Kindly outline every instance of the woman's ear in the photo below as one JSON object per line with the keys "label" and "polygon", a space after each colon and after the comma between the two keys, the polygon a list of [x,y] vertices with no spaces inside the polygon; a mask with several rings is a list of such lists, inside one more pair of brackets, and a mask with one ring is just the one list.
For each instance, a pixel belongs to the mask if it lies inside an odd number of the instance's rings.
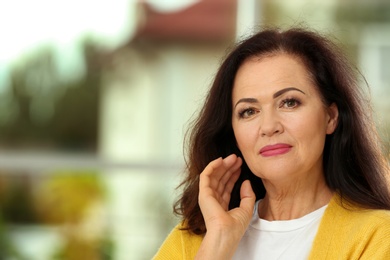
{"label": "woman's ear", "polygon": [[332,134],[335,130],[338,124],[338,119],[339,113],[337,105],[334,103],[332,103],[328,108],[328,115],[329,115],[327,127],[326,132],[328,134]]}

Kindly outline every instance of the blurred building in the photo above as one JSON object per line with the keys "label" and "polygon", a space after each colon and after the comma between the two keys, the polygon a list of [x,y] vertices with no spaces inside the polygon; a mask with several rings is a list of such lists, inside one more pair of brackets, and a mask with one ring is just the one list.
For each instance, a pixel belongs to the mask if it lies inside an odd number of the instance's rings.
{"label": "blurred building", "polygon": [[[235,41],[236,29],[237,4],[235,0],[209,0],[197,2],[186,8],[168,12],[158,11],[148,4],[143,4],[139,7],[142,17],[138,31],[128,43],[113,52],[107,57],[110,68],[105,77],[102,95],[101,110],[100,153],[102,157],[111,161],[120,161],[141,162],[149,167],[140,171],[133,171],[131,175],[127,169],[108,171],[106,181],[111,186],[111,194],[116,198],[111,206],[113,235],[116,239],[116,256],[120,259],[126,259],[130,253],[135,259],[150,259],[151,248],[156,249],[177,220],[172,216],[172,203],[175,197],[174,190],[182,178],[178,175],[183,169],[183,138],[189,122],[203,100],[205,92],[227,47]],[[156,210],[165,212],[165,219],[159,214],[155,214]],[[174,166],[171,170],[162,168]]]}

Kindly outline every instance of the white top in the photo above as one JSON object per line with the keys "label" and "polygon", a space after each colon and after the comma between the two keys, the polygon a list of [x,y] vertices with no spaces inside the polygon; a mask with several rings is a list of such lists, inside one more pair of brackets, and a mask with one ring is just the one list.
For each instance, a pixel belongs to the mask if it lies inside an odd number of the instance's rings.
{"label": "white top", "polygon": [[307,259],[309,254],[322,217],[327,206],[326,205],[317,210],[297,219],[281,221],[268,221],[259,218],[258,213],[258,201],[255,205],[253,216],[249,226],[240,242],[233,258],[237,260],[248,259],[265,259],[269,260],[278,259],[286,259],[290,260],[297,259]]}

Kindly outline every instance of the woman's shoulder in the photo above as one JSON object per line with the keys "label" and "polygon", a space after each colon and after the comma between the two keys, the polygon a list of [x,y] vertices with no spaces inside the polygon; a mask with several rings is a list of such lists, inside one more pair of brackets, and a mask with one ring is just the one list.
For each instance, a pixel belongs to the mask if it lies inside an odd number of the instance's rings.
{"label": "woman's shoulder", "polygon": [[183,239],[194,241],[192,240],[198,240],[202,241],[204,235],[200,234],[196,234],[190,231],[186,221],[181,221],[175,226],[171,232],[172,233],[178,234]]}
{"label": "woman's shoulder", "polygon": [[185,221],[179,223],[174,227],[161,246],[153,259],[193,259],[197,252],[203,239],[203,235],[199,235],[195,234],[188,230],[188,227]]}
{"label": "woman's shoulder", "polygon": [[360,224],[366,223],[370,223],[370,225],[375,225],[375,223],[381,225],[385,225],[390,227],[390,210],[378,209],[371,209],[365,208],[349,202],[344,199],[342,199],[339,195],[335,195],[331,202],[329,204],[329,214],[332,216],[336,216],[343,219],[344,218],[349,222],[356,222]]}
{"label": "woman's shoulder", "polygon": [[351,219],[347,220],[353,223],[349,223],[360,227],[361,230],[365,230],[368,233],[376,233],[377,236],[381,234],[388,240],[390,237],[390,210],[370,209],[362,209],[358,210],[353,210],[349,215]]}
{"label": "woman's shoulder", "polygon": [[351,204],[336,195],[331,201],[328,206],[321,221],[313,246],[310,259],[390,259],[390,211],[386,210],[373,209],[369,209]]}
{"label": "woman's shoulder", "polygon": [[344,199],[337,195],[335,195],[332,199],[327,208],[322,219],[318,233],[322,236],[338,240],[346,238],[349,242],[355,240],[360,243],[365,239],[369,240],[373,239],[379,242],[384,238],[389,244],[390,234],[390,210],[374,209],[369,209],[350,203]]}

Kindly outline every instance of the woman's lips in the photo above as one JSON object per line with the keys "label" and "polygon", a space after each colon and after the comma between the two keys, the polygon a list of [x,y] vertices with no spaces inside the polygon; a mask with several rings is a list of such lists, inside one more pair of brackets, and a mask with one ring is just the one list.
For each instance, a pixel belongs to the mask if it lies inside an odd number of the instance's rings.
{"label": "woman's lips", "polygon": [[261,148],[260,152],[259,152],[261,156],[266,157],[274,156],[284,154],[290,151],[292,147],[291,145],[285,144],[276,144],[274,145],[268,145]]}

